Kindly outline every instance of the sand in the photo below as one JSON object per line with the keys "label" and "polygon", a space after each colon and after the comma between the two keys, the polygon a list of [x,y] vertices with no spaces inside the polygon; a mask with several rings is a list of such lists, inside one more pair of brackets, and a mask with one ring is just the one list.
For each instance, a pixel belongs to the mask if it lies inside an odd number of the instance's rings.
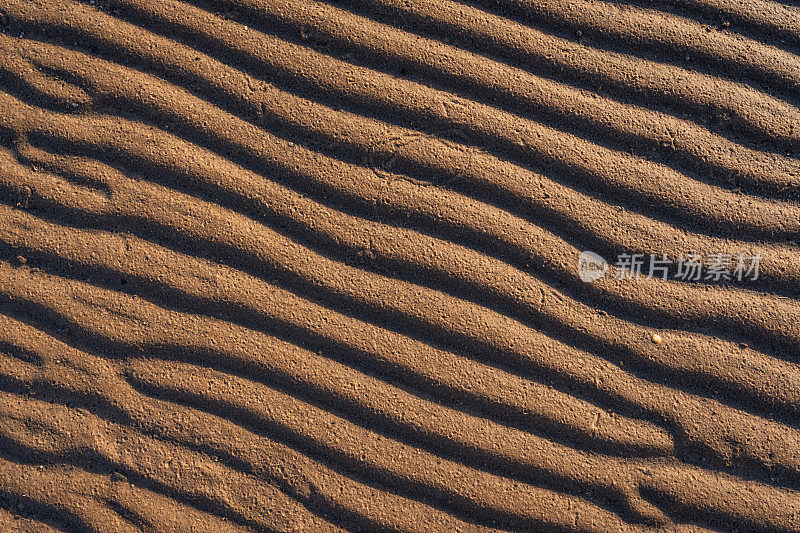
{"label": "sand", "polygon": [[[0,531],[800,531],[800,42],[800,4],[786,0],[470,0],[194,0],[1,0],[0,13]],[[631,277],[615,259],[636,254],[673,257],[760,257],[758,277],[680,279],[674,263],[661,277],[646,263],[641,277]],[[577,260],[589,250],[610,264],[593,282],[582,279]]]}

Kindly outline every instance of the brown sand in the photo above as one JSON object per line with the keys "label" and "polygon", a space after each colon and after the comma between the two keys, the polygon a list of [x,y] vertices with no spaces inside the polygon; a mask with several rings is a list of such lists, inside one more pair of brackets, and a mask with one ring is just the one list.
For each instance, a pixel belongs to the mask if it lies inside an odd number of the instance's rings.
{"label": "brown sand", "polygon": [[[800,202],[800,8],[796,3],[758,0],[331,0],[96,0],[0,0],[0,531],[731,531],[800,531]],[[613,259],[618,253],[761,255],[760,278],[728,283],[616,279],[617,269],[591,284],[580,281],[576,260],[583,249]]]}

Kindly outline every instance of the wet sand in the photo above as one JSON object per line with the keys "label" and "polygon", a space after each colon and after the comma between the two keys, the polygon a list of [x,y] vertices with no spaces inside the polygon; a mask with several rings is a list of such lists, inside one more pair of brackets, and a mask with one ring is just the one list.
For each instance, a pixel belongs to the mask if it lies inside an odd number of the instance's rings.
{"label": "wet sand", "polygon": [[[794,1],[730,0],[471,0],[222,0],[99,0],[95,2],[1,0],[0,10],[0,530],[19,531],[800,531],[800,202],[800,6]],[[691,254],[760,258],[757,278],[680,280],[674,271],[631,279],[614,259],[635,254],[673,258]],[[590,250],[611,264],[593,283],[582,280],[577,258]]]}

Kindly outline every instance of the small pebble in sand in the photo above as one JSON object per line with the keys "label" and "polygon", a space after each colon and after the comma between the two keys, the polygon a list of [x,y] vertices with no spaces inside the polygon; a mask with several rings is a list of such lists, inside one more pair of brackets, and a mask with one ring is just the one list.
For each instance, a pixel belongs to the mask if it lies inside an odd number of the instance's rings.
{"label": "small pebble in sand", "polygon": [[653,334],[651,338],[652,342],[653,342],[656,344],[661,344],[663,339],[662,338],[659,334]]}

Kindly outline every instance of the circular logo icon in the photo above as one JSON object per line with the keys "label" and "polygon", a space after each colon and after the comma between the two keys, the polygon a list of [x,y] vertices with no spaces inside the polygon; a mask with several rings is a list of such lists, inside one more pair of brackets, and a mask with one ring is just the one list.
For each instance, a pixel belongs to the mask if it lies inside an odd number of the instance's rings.
{"label": "circular logo icon", "polygon": [[609,267],[608,263],[599,255],[590,251],[583,251],[578,258],[578,271],[580,279],[584,282],[589,283],[593,282],[603,277],[606,273]]}

